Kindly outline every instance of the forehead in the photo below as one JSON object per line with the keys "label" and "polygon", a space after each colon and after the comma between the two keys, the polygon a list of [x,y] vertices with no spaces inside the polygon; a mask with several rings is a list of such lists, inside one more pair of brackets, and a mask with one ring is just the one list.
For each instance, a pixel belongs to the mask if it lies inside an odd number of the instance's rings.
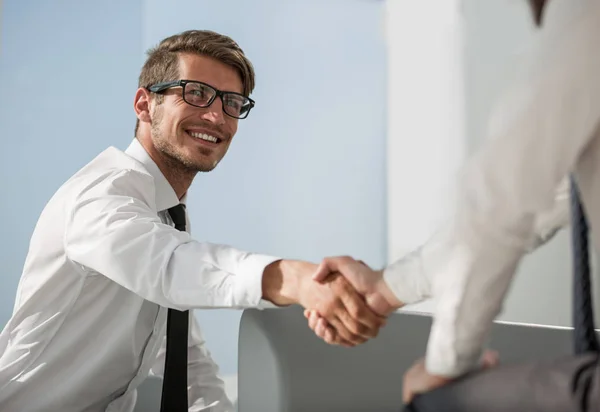
{"label": "forehead", "polygon": [[179,56],[179,70],[181,79],[200,81],[211,85],[223,91],[231,91],[241,93],[243,92],[242,81],[238,71],[234,68],[213,58],[206,56],[186,53]]}

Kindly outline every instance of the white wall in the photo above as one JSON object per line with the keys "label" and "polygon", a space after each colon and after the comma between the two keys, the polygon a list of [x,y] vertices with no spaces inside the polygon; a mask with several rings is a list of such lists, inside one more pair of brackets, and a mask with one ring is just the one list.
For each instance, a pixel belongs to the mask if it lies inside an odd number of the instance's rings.
{"label": "white wall", "polygon": [[[426,240],[446,212],[448,204],[447,189],[464,156],[466,148],[465,140],[464,87],[462,50],[463,46],[462,20],[458,0],[423,0],[418,2],[398,0],[389,0],[386,4],[386,27],[388,62],[388,139],[387,148],[388,170],[387,184],[388,200],[388,260],[392,261],[411,251]],[[431,301],[409,306],[407,310],[431,311],[432,307]]]}
{"label": "white wall", "polygon": [[[388,191],[389,238],[388,253],[390,258],[398,257],[427,237],[446,208],[447,185],[462,155],[471,153],[484,141],[487,120],[497,97],[507,83],[510,70],[527,52],[537,34],[525,0],[484,1],[478,0],[429,0],[417,3],[398,0],[390,0],[387,7],[393,12],[388,18],[395,19],[396,31],[388,30],[388,41],[393,59],[389,63],[390,89],[388,124]],[[524,259],[509,294],[501,320],[565,326],[571,324],[571,264],[569,233],[566,229],[546,245]],[[550,2],[545,24],[550,24],[561,13],[566,12],[567,2]],[[434,302],[427,302],[407,309],[431,311]],[[427,9],[437,9],[440,13],[434,18],[427,18]],[[442,147],[431,156],[430,147]],[[409,23],[419,18],[422,25]],[[431,103],[426,106],[421,103],[424,98]],[[430,64],[414,64],[423,60]]]}

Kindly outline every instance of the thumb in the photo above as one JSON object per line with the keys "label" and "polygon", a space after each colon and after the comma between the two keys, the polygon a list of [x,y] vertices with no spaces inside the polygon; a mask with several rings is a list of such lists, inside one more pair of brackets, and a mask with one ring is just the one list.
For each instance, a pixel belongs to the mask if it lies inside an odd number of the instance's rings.
{"label": "thumb", "polygon": [[313,274],[312,279],[316,281],[321,281],[325,280],[330,273],[336,271],[335,267],[336,265],[332,263],[329,259],[325,258],[319,265],[315,273]]}

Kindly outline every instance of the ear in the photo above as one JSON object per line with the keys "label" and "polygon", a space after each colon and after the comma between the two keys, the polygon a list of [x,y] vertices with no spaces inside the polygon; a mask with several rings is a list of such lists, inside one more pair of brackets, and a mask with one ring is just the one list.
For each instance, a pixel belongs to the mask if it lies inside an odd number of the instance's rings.
{"label": "ear", "polygon": [[140,122],[151,122],[150,113],[151,93],[144,88],[139,88],[136,92],[134,102],[134,108],[136,115]]}

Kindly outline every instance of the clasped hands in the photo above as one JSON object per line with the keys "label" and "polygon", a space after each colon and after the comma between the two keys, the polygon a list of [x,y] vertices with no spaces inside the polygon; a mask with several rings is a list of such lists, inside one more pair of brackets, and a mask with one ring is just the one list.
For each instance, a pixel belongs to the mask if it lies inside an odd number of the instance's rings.
{"label": "clasped hands", "polygon": [[305,308],[304,314],[308,321],[309,326],[321,339],[330,344],[351,347],[363,343],[370,338],[376,337],[381,327],[385,325],[387,316],[402,305],[388,287],[383,278],[383,270],[373,270],[363,262],[348,256],[325,258],[317,268],[311,278],[316,290],[320,288],[327,288],[334,295],[328,296],[318,294],[314,296],[314,302],[305,304],[300,302]]}
{"label": "clasped hands", "polygon": [[[336,306],[334,310],[324,310],[322,303],[305,307],[304,315],[308,320],[309,327],[327,343],[351,347],[364,342],[369,338],[376,337],[380,328],[385,324],[386,317],[395,310],[403,306],[386,284],[383,278],[383,271],[373,270],[362,262],[347,256],[324,259],[312,277],[313,281],[322,285],[329,285],[332,291],[340,292],[340,302],[347,302],[349,304]],[[430,374],[426,371],[424,358],[416,361],[410,369],[405,373],[403,391],[403,401],[408,404],[415,395],[449,383],[452,379]],[[493,351],[485,351],[482,357],[481,366],[487,368],[497,365],[499,356]]]}

